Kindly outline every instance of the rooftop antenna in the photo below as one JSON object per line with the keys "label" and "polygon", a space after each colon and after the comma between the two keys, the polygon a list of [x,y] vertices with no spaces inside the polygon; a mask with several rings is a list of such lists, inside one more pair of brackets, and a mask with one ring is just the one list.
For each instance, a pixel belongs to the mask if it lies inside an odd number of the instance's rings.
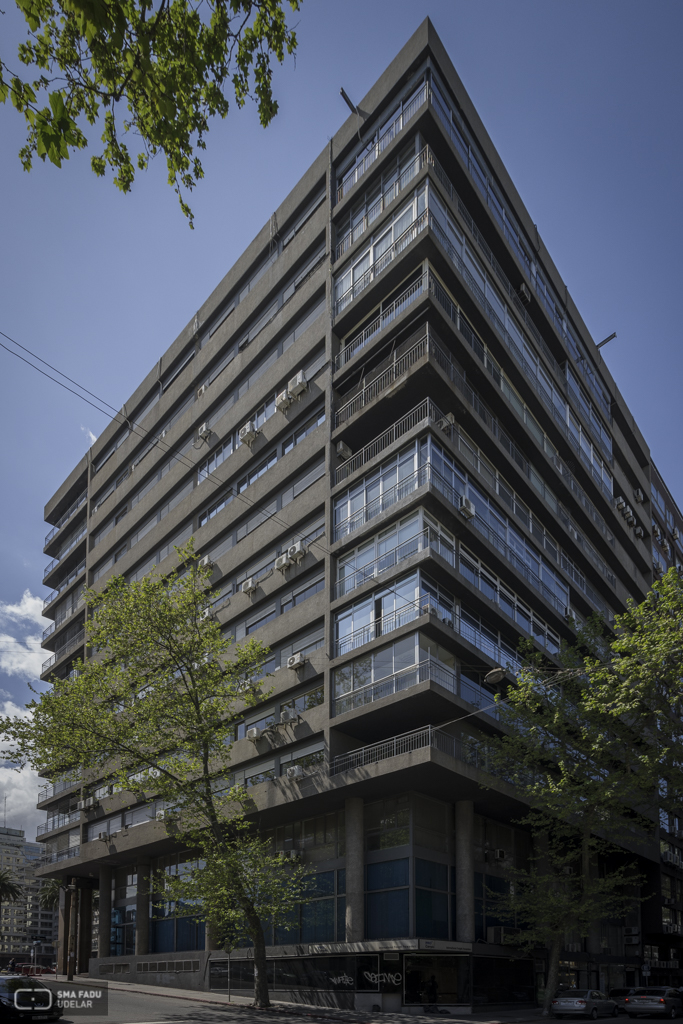
{"label": "rooftop antenna", "polygon": [[[351,111],[353,113],[355,113],[362,121],[366,115],[353,103],[343,87],[340,90],[340,94]],[[360,121],[357,128],[359,140],[362,142],[360,130]]]}
{"label": "rooftop antenna", "polygon": [[598,350],[609,342],[617,337],[617,332],[613,332],[613,333],[595,346]]}

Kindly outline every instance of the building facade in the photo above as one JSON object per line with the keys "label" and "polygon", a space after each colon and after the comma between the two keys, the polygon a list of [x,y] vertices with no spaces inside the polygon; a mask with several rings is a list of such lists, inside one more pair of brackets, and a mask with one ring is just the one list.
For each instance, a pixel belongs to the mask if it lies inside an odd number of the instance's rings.
{"label": "building facade", "polygon": [[44,851],[42,844],[27,842],[23,830],[0,827],[0,869],[9,872],[11,878],[22,891],[21,898],[15,901],[3,900],[0,906],[0,965],[5,966],[12,958],[18,962],[41,964],[49,966],[54,963],[58,933],[57,911],[41,906],[39,898],[42,884],[35,871],[42,866]]}
{"label": "building facade", "polygon": [[[529,637],[552,665],[562,640],[572,641],[571,622],[598,612],[607,620],[644,596],[654,577],[653,548],[673,561],[680,515],[652,464],[648,448],[429,20],[416,32],[311,167],[46,506],[47,599],[44,678],[67,676],[84,650],[83,586],[104,587],[112,573],[133,580],[175,564],[173,546],[190,539],[213,566],[216,620],[237,641],[254,634],[269,646],[272,692],[264,705],[247,713],[232,754],[237,777],[248,787],[274,848],[302,858],[315,876],[315,896],[268,938],[273,991],[282,997],[417,1011],[429,1003],[458,1007],[534,999],[545,982],[545,954],[512,961],[487,894],[505,885],[505,867],[526,862],[530,837],[514,824],[525,811],[511,787],[482,772],[472,751],[499,728],[488,670],[519,665],[519,637]],[[99,948],[90,973],[169,984],[250,989],[250,950],[208,951],[201,921],[160,911],[136,880],[151,869],[175,871],[185,858],[156,818],[156,807],[62,778],[41,792],[48,875],[73,879],[80,896],[76,967],[88,970],[91,891],[99,888]],[[677,981],[682,898],[678,824],[661,822],[672,863],[655,842],[645,859],[654,897],[631,921],[607,923],[587,941],[568,934],[563,964],[564,980],[604,987],[637,983],[646,957],[657,981]],[[61,911],[62,936],[68,932],[68,904]]]}

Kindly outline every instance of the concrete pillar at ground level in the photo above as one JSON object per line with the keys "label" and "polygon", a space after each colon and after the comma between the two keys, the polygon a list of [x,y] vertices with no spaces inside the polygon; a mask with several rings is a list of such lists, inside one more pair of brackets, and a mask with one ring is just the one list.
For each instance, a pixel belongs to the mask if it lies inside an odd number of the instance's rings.
{"label": "concrete pillar at ground level", "polygon": [[345,837],[346,859],[346,942],[362,941],[365,937],[364,904],[364,825],[363,802],[362,798],[350,798],[345,801]]}
{"label": "concrete pillar at ground level", "polygon": [[68,895],[63,888],[60,888],[59,895],[58,929],[57,966],[57,973],[64,975],[66,971],[68,947],[69,923],[69,899]]}
{"label": "concrete pillar at ground level", "polygon": [[92,944],[92,889],[85,888],[79,891],[79,909],[78,932],[77,959],[76,971],[80,974],[88,973]]}
{"label": "concrete pillar at ground level", "polygon": [[474,812],[472,801],[460,801],[455,803],[455,857],[456,879],[456,941],[473,942],[475,937],[474,894]]}
{"label": "concrete pillar at ground level", "polygon": [[149,951],[150,911],[150,863],[148,859],[139,861],[137,867],[136,923],[135,928],[135,955],[147,955]]}
{"label": "concrete pillar at ground level", "polygon": [[111,928],[111,892],[112,868],[107,865],[101,865],[99,871],[99,915],[98,938],[98,957],[110,957]]}

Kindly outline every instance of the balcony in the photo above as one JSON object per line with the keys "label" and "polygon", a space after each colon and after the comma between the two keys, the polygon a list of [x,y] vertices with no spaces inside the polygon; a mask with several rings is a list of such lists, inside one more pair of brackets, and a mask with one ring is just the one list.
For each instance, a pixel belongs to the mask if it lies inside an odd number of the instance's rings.
{"label": "balcony", "polygon": [[336,640],[334,656],[339,657],[347,654],[370,642],[386,635],[414,621],[424,615],[433,616],[487,656],[496,664],[504,666],[509,665],[518,672],[521,668],[522,662],[517,652],[510,646],[503,642],[497,643],[462,618],[457,607],[447,605],[430,595],[426,594],[377,619]]}
{"label": "balcony", "polygon": [[481,710],[485,710],[490,717],[499,720],[499,711],[492,694],[465,679],[459,679],[457,675],[444,667],[440,662],[433,658],[428,658],[418,664],[380,681],[336,698],[334,704],[334,713],[336,717],[361,708],[389,696],[395,695],[421,683],[433,682]]}
{"label": "balcony", "polygon": [[86,565],[85,558],[75,569],[70,572],[44,600],[43,605],[43,611],[66,589],[84,572]]}
{"label": "balcony", "polygon": [[403,756],[417,750],[432,748],[465,764],[493,774],[490,756],[485,744],[475,739],[463,740],[453,736],[434,726],[427,726],[420,729],[411,731],[384,741],[360,748],[335,757],[328,770],[329,775],[333,777],[356,769],[373,765],[398,756]]}
{"label": "balcony", "polygon": [[81,597],[76,604],[65,610],[58,620],[56,619],[43,631],[42,638],[43,642],[59,627],[74,614],[79,611],[84,605],[84,601]]}
{"label": "balcony", "polygon": [[59,555],[52,559],[50,563],[46,567],[44,571],[44,579],[50,574],[63,558],[79,544],[85,537],[87,533],[87,524],[84,524],[79,532],[70,542],[66,548],[60,550]]}
{"label": "balcony", "polygon": [[53,816],[43,823],[38,826],[37,831],[38,836],[46,834],[68,824],[80,821],[80,811],[73,811],[68,813]]}
{"label": "balcony", "polygon": [[55,863],[81,856],[80,855],[80,846],[74,846],[60,851],[56,851],[46,855],[45,863]]}
{"label": "balcony", "polygon": [[342,180],[337,189],[337,203],[339,203],[351,188],[355,185],[387,147],[402,130],[408,122],[427,101],[430,90],[426,82],[420,90],[383,133],[375,144],[365,156],[362,162],[355,165],[352,169]]}
{"label": "balcony", "polygon": [[61,647],[48,659],[43,663],[41,674],[42,676],[59,661],[81,646],[82,646],[85,640],[85,627],[78,632],[78,634]]}
{"label": "balcony", "polygon": [[87,500],[88,494],[87,489],[77,498],[48,533],[45,538],[45,547],[50,542],[75,513]]}
{"label": "balcony", "polygon": [[438,537],[431,535],[429,529],[411,538],[381,555],[373,561],[364,565],[337,582],[334,587],[334,600],[340,598],[350,593],[367,582],[374,579],[398,565],[403,561],[418,553],[431,550],[440,555],[453,567],[455,567],[455,552]]}
{"label": "balcony", "polygon": [[80,775],[74,775],[69,777],[59,780],[52,784],[47,784],[39,788],[37,798],[37,802],[43,802],[80,783],[81,779]]}
{"label": "balcony", "polygon": [[422,423],[427,425],[430,420],[437,422],[446,422],[445,418],[436,405],[429,399],[425,399],[408,413],[352,457],[336,470],[335,483],[339,484],[357,470],[373,459],[396,441]]}

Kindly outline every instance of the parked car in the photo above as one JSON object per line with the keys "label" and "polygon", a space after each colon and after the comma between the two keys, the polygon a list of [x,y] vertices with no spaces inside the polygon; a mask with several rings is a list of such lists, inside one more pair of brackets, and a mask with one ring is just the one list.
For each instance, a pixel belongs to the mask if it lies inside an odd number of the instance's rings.
{"label": "parked car", "polygon": [[553,1015],[558,1019],[571,1016],[585,1016],[594,1020],[601,1016],[608,1016],[617,1017],[619,1011],[617,1003],[598,990],[588,990],[568,989],[558,992],[553,1000],[551,1007]]}
{"label": "parked car", "polygon": [[674,1019],[680,1016],[683,1010],[683,999],[678,989],[652,986],[654,987],[637,988],[634,993],[625,998],[625,1009],[631,1019],[639,1015],[649,1015],[664,1016]]}
{"label": "parked car", "polygon": [[15,974],[10,976],[0,977],[0,1017],[4,1020],[23,1019],[27,1021],[56,1021],[63,1015],[63,1010],[53,1003],[53,992],[38,979]]}
{"label": "parked car", "polygon": [[609,998],[615,1001],[620,1011],[626,1012],[625,998],[635,993],[636,989],[633,987],[629,988],[617,988],[609,990]]}
{"label": "parked car", "polygon": [[37,965],[29,963],[15,965],[14,973],[21,974],[28,976],[34,976],[44,974],[56,974],[54,968],[41,965]]}

